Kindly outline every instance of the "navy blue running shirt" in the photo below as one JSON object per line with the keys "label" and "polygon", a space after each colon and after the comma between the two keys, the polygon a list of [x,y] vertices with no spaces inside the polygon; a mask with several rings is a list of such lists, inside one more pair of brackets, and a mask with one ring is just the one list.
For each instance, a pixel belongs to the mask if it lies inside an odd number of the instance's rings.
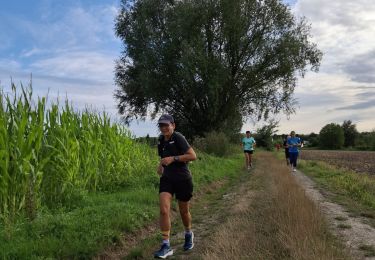
{"label": "navy blue running shirt", "polygon": [[[178,132],[174,132],[169,140],[165,140],[163,135],[159,136],[158,149],[158,153],[161,158],[179,156],[184,154],[188,151],[191,146],[190,145],[182,134]],[[163,176],[177,180],[182,180],[186,179],[191,178],[191,174],[188,168],[188,164],[184,162],[178,162],[173,162],[169,165],[164,167],[164,171]]]}

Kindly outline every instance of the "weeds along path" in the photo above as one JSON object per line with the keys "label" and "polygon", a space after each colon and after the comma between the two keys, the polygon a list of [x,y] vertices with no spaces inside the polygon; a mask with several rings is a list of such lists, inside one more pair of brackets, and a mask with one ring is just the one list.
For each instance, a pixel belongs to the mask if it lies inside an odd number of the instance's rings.
{"label": "weeds along path", "polygon": [[[187,253],[182,250],[183,239],[182,228],[179,218],[175,218],[174,230],[171,240],[175,254],[167,259],[291,259],[349,259],[345,255],[345,250],[329,232],[323,216],[312,200],[307,197],[304,191],[286,167],[270,153],[260,152],[255,155],[254,168],[249,172],[243,170],[236,181],[229,186],[221,186],[211,190],[198,201],[194,201],[192,209],[193,215],[193,229],[195,233],[195,248]],[[158,247],[159,241],[154,240],[154,243],[144,242],[139,245],[137,254],[128,255],[125,259],[151,259],[153,250]]]}
{"label": "weeds along path", "polygon": [[322,194],[319,190],[315,188],[315,183],[308,177],[300,172],[295,175],[297,182],[305,189],[307,195],[318,205],[328,221],[331,229],[345,244],[354,259],[375,259],[375,229],[369,225],[364,223],[362,219],[358,217],[352,217],[350,213],[343,207],[330,201],[325,197]]}
{"label": "weeds along path", "polygon": [[[195,248],[187,253],[182,250],[183,238],[183,227],[176,211],[174,215],[171,243],[175,253],[170,259],[272,259],[348,259],[345,249],[329,231],[323,216],[313,201],[306,195],[304,190],[297,182],[286,167],[270,153],[258,151],[255,155],[254,167],[250,172],[243,170],[239,173],[237,179],[231,182],[224,180],[213,184],[195,197],[192,204],[193,228],[195,235]],[[153,251],[158,248],[160,242],[158,232],[155,226],[149,230],[149,238],[137,238],[131,249],[124,250],[123,253],[102,255],[101,259],[152,259]]]}
{"label": "weeds along path", "polygon": [[258,153],[256,157],[255,168],[247,177],[242,180],[232,192],[226,195],[230,200],[222,210],[225,216],[217,225],[212,226],[208,236],[202,239],[202,243],[193,253],[196,259],[347,259],[345,252],[341,246],[329,232],[323,216],[313,202],[306,196],[304,191],[290,174],[289,170],[285,167],[270,153]]}

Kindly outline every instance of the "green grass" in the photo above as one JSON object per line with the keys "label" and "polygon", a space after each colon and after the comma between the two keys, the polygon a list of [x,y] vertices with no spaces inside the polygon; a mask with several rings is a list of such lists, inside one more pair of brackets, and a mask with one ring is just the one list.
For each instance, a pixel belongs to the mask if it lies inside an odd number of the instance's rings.
{"label": "green grass", "polygon": [[17,224],[10,227],[6,230],[2,229],[0,234],[0,254],[1,258],[17,259],[26,259],[32,257],[61,257],[65,258],[82,257],[90,257],[101,250],[109,244],[114,243],[118,240],[122,232],[131,232],[155,218],[158,214],[156,190],[149,187],[144,189],[131,190],[107,194],[100,193],[88,195],[82,203],[81,207],[67,212],[42,212],[34,221],[30,221],[19,219]]}
{"label": "green grass", "polygon": [[301,160],[299,164],[299,168],[304,172],[315,179],[319,183],[323,185],[338,195],[342,195],[351,199],[357,202],[365,207],[375,210],[375,179],[374,177],[362,174],[358,174],[353,172],[342,170],[323,162],[309,161],[305,161]]}
{"label": "green grass", "polygon": [[[46,97],[33,97],[31,86],[18,88],[13,83],[10,93],[0,92],[0,258],[7,259],[68,258],[90,258],[118,240],[123,232],[132,232],[157,219],[158,215],[158,178],[156,171],[158,160],[156,149],[136,141],[124,126],[112,122],[106,113],[99,113],[87,110],[76,112],[67,100],[62,104],[57,101],[48,103]],[[214,181],[233,176],[243,159],[241,154],[219,158],[198,152],[198,160],[190,165],[194,178],[195,191]]]}
{"label": "green grass", "polygon": [[344,224],[342,223],[336,226],[341,229],[351,229],[352,227],[352,226],[348,224]]}
{"label": "green grass", "polygon": [[334,218],[337,220],[340,221],[346,221],[347,219],[348,218],[341,216],[339,216]]}
{"label": "green grass", "polygon": [[[156,182],[146,182],[122,191],[86,193],[75,209],[62,208],[53,211],[46,208],[40,210],[36,219],[30,221],[25,218],[20,218],[13,224],[6,227],[0,225],[0,258],[17,259],[49,258],[89,258],[96,255],[108,246],[117,242],[123,232],[131,232],[158,219],[158,194]],[[227,158],[220,158],[198,153],[199,159],[190,166],[194,179],[195,191],[214,181],[226,178],[232,178],[239,172],[234,170],[239,168],[243,159],[241,155],[237,155]],[[157,179],[155,172],[145,174],[152,174]],[[137,248],[132,253],[137,255]]]}
{"label": "green grass", "polygon": [[14,222],[18,215],[26,214],[29,219],[34,219],[42,208],[57,209],[64,207],[74,208],[87,192],[106,191],[115,192],[131,186],[137,183],[154,182],[156,178],[148,178],[157,160],[156,153],[146,146],[138,143],[133,139],[130,132],[123,125],[112,123],[107,113],[98,113],[87,109],[83,111],[75,111],[67,99],[62,105],[58,101],[47,103],[47,97],[35,98],[32,93],[32,88],[18,88],[13,84],[10,94],[0,90],[0,219],[6,222]]}
{"label": "green grass", "polygon": [[362,245],[358,248],[363,251],[364,251],[365,255],[365,257],[374,257],[375,255],[375,250],[374,246],[370,245]]}
{"label": "green grass", "polygon": [[[309,161],[299,160],[298,167],[301,171],[313,179],[321,190],[334,201],[346,207],[350,211],[352,216],[361,217],[365,217],[367,223],[375,227],[375,177],[368,175],[355,173],[355,172],[342,169],[324,162],[316,161]],[[276,153],[276,157],[284,162],[285,158],[284,153]]]}
{"label": "green grass", "polygon": [[[193,219],[193,227],[206,219],[208,214],[218,214],[222,214],[221,219],[228,214],[222,210],[223,204],[222,197],[234,187],[236,183],[238,183],[249,177],[248,172],[243,170],[243,155],[239,153],[226,158],[209,156],[205,154],[198,153],[200,158],[198,161],[193,163],[193,171],[195,190],[198,186],[198,193],[201,188],[204,192],[199,195],[200,197],[194,199],[191,211]],[[152,253],[160,244],[161,237],[158,231],[157,233],[140,241],[129,253],[124,259],[148,259]],[[172,236],[184,230],[184,228],[178,213],[172,224]],[[183,241],[177,241],[172,239],[172,246],[182,245]],[[216,183],[214,184],[215,188],[209,187],[211,182],[220,181],[220,186]],[[201,209],[205,206],[209,207],[209,213]],[[177,209],[176,203],[174,202],[171,207]],[[178,258],[179,252],[176,252],[175,257]],[[202,165],[202,159],[204,163]],[[218,210],[222,211],[219,213]]]}

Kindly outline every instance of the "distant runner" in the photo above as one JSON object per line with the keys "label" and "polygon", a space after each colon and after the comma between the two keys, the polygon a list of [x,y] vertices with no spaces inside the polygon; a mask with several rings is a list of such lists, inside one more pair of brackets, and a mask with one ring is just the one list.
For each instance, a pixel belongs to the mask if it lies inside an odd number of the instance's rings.
{"label": "distant runner", "polygon": [[285,150],[285,155],[287,166],[291,165],[290,164],[289,159],[290,161],[289,156],[289,150],[287,142],[288,138],[290,138],[290,136],[288,136],[284,135],[283,138],[283,146]]}
{"label": "distant runner", "polygon": [[254,146],[255,148],[256,143],[255,139],[252,137],[250,131],[246,131],[246,138],[245,136],[242,140],[242,145],[244,152],[245,156],[245,160],[246,166],[249,171],[252,166],[252,155],[254,151]]}
{"label": "distant runner", "polygon": [[162,237],[162,244],[160,249],[154,253],[154,258],[165,258],[174,254],[169,241],[171,228],[170,209],[173,196],[174,194],[177,200],[182,221],[185,228],[185,241],[183,247],[185,251],[194,248],[194,235],[191,229],[192,224],[191,215],[189,209],[189,202],[192,196],[193,188],[192,176],[188,168],[188,162],[196,159],[196,154],[183,135],[175,131],[175,123],[172,116],[165,114],[160,117],[158,123],[161,134],[158,141],[158,153],[161,158],[157,171],[160,176],[159,196],[160,210],[160,226]]}
{"label": "distant runner", "polygon": [[298,148],[301,144],[301,141],[299,137],[296,137],[294,130],[293,132],[292,130],[290,138],[288,138],[287,142],[289,150],[289,156],[290,160],[291,168],[293,172],[296,172],[297,163],[298,153]]}

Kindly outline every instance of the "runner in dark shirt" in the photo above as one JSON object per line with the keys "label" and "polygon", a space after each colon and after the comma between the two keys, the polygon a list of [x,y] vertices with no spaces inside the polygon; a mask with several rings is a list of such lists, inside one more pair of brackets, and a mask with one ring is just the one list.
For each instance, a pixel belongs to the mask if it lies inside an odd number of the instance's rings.
{"label": "runner in dark shirt", "polygon": [[283,146],[285,150],[285,156],[287,165],[288,167],[290,163],[289,160],[289,150],[287,141],[288,137],[289,136],[284,135],[283,138],[284,142],[283,140]]}
{"label": "runner in dark shirt", "polygon": [[182,221],[185,227],[185,242],[183,246],[183,250],[191,250],[194,246],[193,240],[195,236],[191,230],[191,215],[189,209],[189,202],[192,196],[193,190],[192,176],[188,168],[188,162],[196,159],[196,154],[183,135],[175,131],[175,125],[173,117],[167,114],[161,116],[158,122],[161,133],[158,144],[158,153],[161,159],[157,171],[160,176],[159,196],[160,206],[160,225],[163,241],[160,250],[156,251],[154,255],[157,258],[165,258],[174,254],[169,241],[171,225],[170,218],[170,212],[171,202],[174,195],[178,201],[179,209]]}

